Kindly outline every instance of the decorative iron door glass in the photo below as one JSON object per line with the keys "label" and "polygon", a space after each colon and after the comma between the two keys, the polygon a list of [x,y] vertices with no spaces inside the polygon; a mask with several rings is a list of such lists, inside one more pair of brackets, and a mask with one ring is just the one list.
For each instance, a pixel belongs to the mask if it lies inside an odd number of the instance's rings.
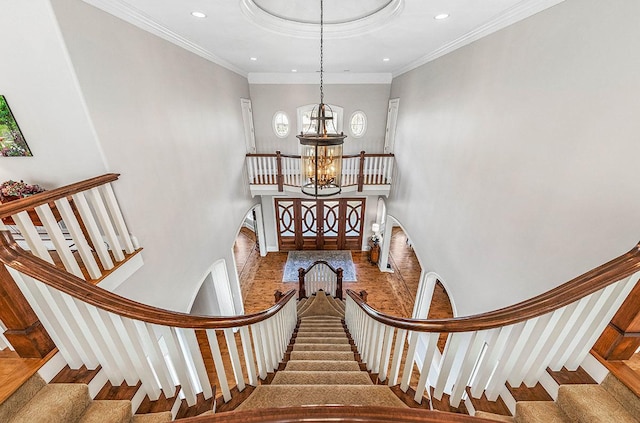
{"label": "decorative iron door glass", "polygon": [[6,157],[19,156],[33,156],[17,123],[4,96],[0,94],[0,156]]}

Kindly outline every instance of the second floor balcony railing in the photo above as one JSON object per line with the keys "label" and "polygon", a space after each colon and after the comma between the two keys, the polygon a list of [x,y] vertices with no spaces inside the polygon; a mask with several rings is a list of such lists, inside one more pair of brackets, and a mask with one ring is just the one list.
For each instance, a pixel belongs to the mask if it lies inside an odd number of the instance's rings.
{"label": "second floor balcony railing", "polygon": [[[246,161],[250,187],[253,195],[297,190],[302,186],[301,159],[300,155],[285,155],[278,151],[274,154],[247,154]],[[394,169],[394,154],[368,154],[363,151],[356,155],[344,155],[342,163],[342,185],[343,191],[371,192],[376,190],[378,194],[388,195],[391,186]]]}

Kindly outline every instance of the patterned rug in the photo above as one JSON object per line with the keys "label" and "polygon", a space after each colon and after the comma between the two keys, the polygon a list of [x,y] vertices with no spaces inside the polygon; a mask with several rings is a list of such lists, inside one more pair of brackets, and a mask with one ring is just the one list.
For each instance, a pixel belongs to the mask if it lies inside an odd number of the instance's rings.
{"label": "patterned rug", "polygon": [[282,282],[298,282],[298,268],[306,268],[316,261],[323,260],[327,262],[337,270],[340,266],[343,270],[343,282],[356,282],[356,276],[355,267],[352,260],[351,252],[348,250],[324,250],[322,251],[313,250],[309,251],[289,251]]}

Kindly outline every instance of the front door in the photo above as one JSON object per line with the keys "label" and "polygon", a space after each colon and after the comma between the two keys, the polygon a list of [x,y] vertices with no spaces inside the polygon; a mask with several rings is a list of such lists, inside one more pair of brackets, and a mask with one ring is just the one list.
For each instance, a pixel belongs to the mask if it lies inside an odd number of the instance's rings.
{"label": "front door", "polygon": [[279,246],[279,251],[300,250],[336,250],[351,249],[360,250],[362,241],[362,229],[365,203],[364,199],[309,200],[305,199],[275,199],[275,204]]}

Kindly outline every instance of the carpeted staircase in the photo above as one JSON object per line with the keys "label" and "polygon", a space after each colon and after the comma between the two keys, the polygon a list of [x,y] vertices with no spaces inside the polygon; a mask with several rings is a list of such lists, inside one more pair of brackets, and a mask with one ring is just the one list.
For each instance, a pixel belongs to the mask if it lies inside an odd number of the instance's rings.
{"label": "carpeted staircase", "polygon": [[277,372],[270,385],[259,385],[254,391],[237,409],[245,409],[334,404],[347,405],[382,406],[404,408],[408,407],[385,385],[374,385],[367,371],[362,371],[354,355],[354,351],[343,325],[344,311],[344,302],[331,298],[321,291],[298,304],[298,312],[300,323],[294,337],[289,359],[284,369]]}
{"label": "carpeted staircase", "polygon": [[613,376],[609,374],[600,385],[594,384],[582,384],[560,385],[556,401],[520,401],[516,403],[516,412],[514,417],[499,416],[491,413],[477,412],[476,416],[497,421],[523,423],[636,423],[640,422],[640,399],[625,386]]}
{"label": "carpeted staircase", "polygon": [[72,384],[60,383],[48,384],[36,373],[9,398],[0,405],[0,422],[5,423],[125,423],[158,423],[171,421],[171,412],[140,415],[132,415],[132,409],[131,402],[127,400],[117,400],[101,401],[91,400],[87,384]]}

